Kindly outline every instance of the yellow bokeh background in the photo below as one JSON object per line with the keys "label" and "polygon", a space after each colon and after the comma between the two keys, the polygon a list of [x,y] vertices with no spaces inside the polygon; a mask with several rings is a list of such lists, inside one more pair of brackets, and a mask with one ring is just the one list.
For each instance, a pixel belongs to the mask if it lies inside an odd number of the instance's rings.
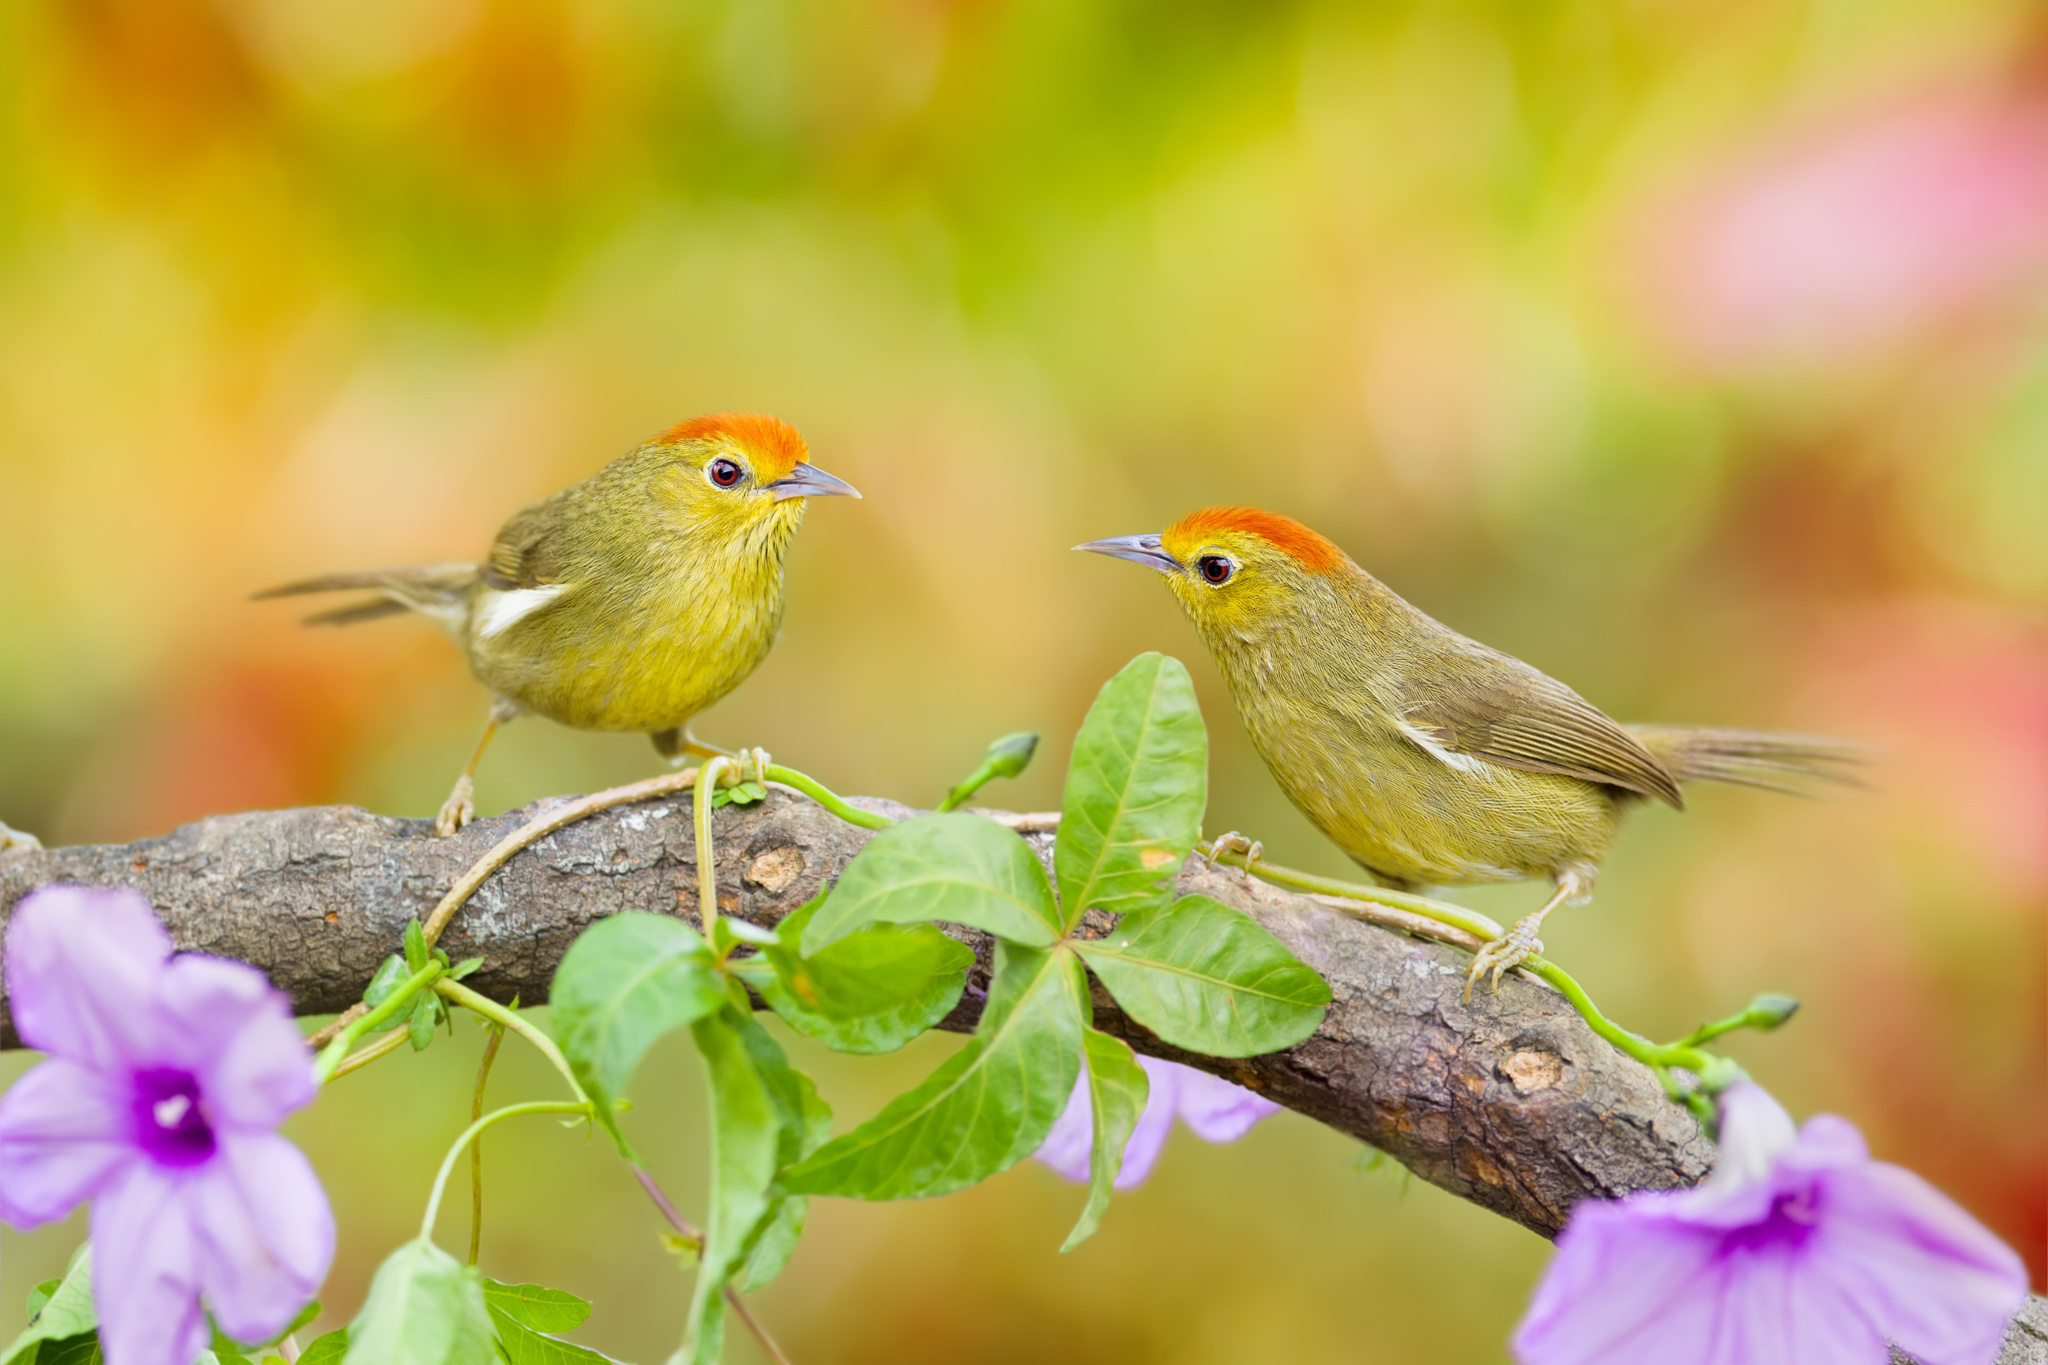
{"label": "yellow bokeh background", "polygon": [[[1195,639],[1149,574],[1066,549],[1227,500],[1298,515],[1428,612],[1561,678],[1618,717],[1821,730],[1873,747],[1871,787],[1820,803],[1722,789],[1636,817],[1590,905],[1555,917],[1545,940],[1616,1018],[1665,1037],[1773,988],[1807,1002],[1785,1031],[1731,1049],[1798,1114],[1831,1109],[1963,1201],[2043,1270],[2048,1221],[2048,649],[2048,28],[2023,0],[1549,0],[1268,3],[1042,0],[27,0],[0,15],[0,818],[57,843],[135,839],[214,812],[330,801],[431,815],[472,744],[487,702],[445,642],[419,621],[310,632],[251,590],[315,572],[479,555],[502,518],[686,415],[729,408],[774,411],[866,499],[816,505],[792,552],[783,640],[756,677],[698,724],[707,739],[760,746],[839,789],[929,804],[1003,731],[1045,732],[1038,766],[988,797],[1026,809],[1055,805],[1069,738],[1100,681],[1145,648],[1188,660],[1212,728],[1211,830],[1244,829],[1285,864],[1347,871],[1266,778]],[[1032,1164],[953,1199],[895,1207],[829,1202],[761,1313],[799,1361],[1497,1361],[1548,1248],[1303,1119],[1286,1114],[1225,1149],[1181,1135],[1083,1250],[1055,1255],[1080,1195]],[[583,1292],[597,1308],[578,1340],[642,1363],[673,1350],[688,1289],[618,1162],[543,1121],[491,1137],[485,1269]],[[377,1261],[416,1225],[433,1163],[465,1120],[478,1036],[346,1078],[293,1125],[335,1196],[342,1234],[325,1323],[345,1321]],[[478,779],[487,812],[656,772],[647,743],[524,721],[498,739]],[[641,1071],[634,1124],[685,1205],[701,1209],[702,1087],[686,1045],[672,1041]],[[930,1038],[887,1060],[792,1045],[847,1122],[871,1111],[955,1045]],[[59,1265],[82,1231],[0,1232],[0,1314]],[[541,1094],[547,1077],[509,1047],[493,1095]],[[1536,903],[1527,885],[1463,895],[1503,919]]]}

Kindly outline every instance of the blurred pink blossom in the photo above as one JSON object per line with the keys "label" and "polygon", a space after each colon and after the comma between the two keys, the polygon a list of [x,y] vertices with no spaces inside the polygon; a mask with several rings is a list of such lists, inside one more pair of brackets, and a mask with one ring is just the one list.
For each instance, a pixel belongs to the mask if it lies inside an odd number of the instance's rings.
{"label": "blurred pink blossom", "polygon": [[1839,365],[1908,339],[1944,318],[2022,284],[2048,260],[2048,106],[1973,93],[1928,99],[1870,111],[1828,128],[1763,147],[1679,194],[1652,217],[1648,287],[1656,322],[1693,361],[1714,372],[1747,372],[1789,365]]}

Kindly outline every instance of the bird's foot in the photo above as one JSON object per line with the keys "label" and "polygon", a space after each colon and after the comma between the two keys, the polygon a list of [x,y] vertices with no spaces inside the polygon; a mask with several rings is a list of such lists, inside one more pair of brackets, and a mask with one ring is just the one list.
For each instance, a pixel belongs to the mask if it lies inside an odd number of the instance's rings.
{"label": "bird's foot", "polygon": [[0,857],[12,853],[27,853],[41,850],[43,846],[35,836],[12,828],[0,821]]}
{"label": "bird's foot", "polygon": [[1541,920],[1541,915],[1530,915],[1520,920],[1504,935],[1483,945],[1475,955],[1467,976],[1464,1000],[1468,1005],[1473,987],[1490,972],[1492,989],[1497,996],[1501,976],[1543,950],[1543,944],[1536,934]]}
{"label": "bird's foot", "polygon": [[473,797],[473,778],[466,772],[457,780],[451,793],[437,814],[435,828],[437,837],[450,837],[475,819],[476,812]]}
{"label": "bird's foot", "polygon": [[1253,865],[1263,856],[1263,844],[1233,830],[1220,835],[1211,843],[1206,856],[1207,867],[1213,870],[1219,857],[1230,855],[1242,855],[1244,872],[1249,877]]}
{"label": "bird's foot", "polygon": [[773,765],[769,752],[763,747],[755,747],[742,749],[737,756],[738,766],[736,770],[742,781],[747,780],[745,774],[751,769],[754,775],[751,780],[765,786],[767,770]]}

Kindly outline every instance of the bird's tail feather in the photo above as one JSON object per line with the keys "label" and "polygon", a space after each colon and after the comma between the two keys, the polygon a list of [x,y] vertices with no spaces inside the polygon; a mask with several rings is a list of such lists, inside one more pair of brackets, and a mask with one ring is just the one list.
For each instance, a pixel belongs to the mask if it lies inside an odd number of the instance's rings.
{"label": "bird's tail feather", "polygon": [[412,610],[429,617],[451,630],[459,630],[467,610],[467,598],[481,575],[477,564],[426,565],[325,575],[268,588],[252,595],[252,600],[360,589],[373,591],[377,596],[305,617],[305,625],[346,625]]}
{"label": "bird's tail feather", "polygon": [[1813,795],[1818,788],[1829,785],[1862,785],[1858,769],[1869,760],[1867,752],[1843,741],[1814,736],[1678,726],[1632,725],[1626,728],[1680,781],[1712,781],[1801,795]]}

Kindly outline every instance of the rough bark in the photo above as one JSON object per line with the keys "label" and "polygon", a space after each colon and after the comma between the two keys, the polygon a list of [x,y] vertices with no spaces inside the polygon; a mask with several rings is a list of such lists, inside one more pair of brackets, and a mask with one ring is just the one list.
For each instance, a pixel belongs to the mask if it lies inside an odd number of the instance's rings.
{"label": "rough bark", "polygon": [[[1690,1116],[1664,1098],[1649,1071],[1599,1041],[1559,996],[1519,979],[1462,1004],[1463,962],[1456,950],[1382,930],[1229,871],[1190,868],[1180,882],[1250,913],[1330,979],[1336,1000],[1318,1034],[1287,1052],[1237,1062],[1182,1055],[1151,1037],[1097,992],[1098,1023],[1144,1051],[1211,1069],[1391,1154],[1426,1179],[1544,1234],[1554,1233],[1579,1198],[1690,1184],[1710,1169],[1714,1151]],[[0,858],[0,909],[33,887],[53,882],[137,886],[160,909],[178,945],[259,966],[307,1014],[335,1013],[351,1004],[411,918],[425,914],[460,873],[539,806],[476,823],[455,839],[434,839],[429,824],[336,807],[218,816],[133,845],[58,848]],[[457,959],[480,954],[486,964],[468,983],[498,1000],[544,1001],[555,964],[584,926],[625,908],[694,916],[696,876],[687,797],[612,810],[547,836],[489,879],[458,915],[442,943]],[[869,836],[802,798],[777,789],[764,804],[719,810],[714,835],[722,909],[770,925],[837,874]],[[947,1026],[972,1028],[982,995],[971,988]],[[0,1047],[17,1045],[11,1017],[0,1000]],[[1054,836],[1031,835],[1044,853]]]}
{"label": "rough bark", "polygon": [[[1547,1236],[1556,1232],[1577,1200],[1693,1184],[1712,1168],[1713,1148],[1688,1113],[1666,1100],[1649,1071],[1596,1038],[1560,996],[1514,977],[1462,1003],[1465,957],[1454,949],[1353,920],[1321,904],[1230,872],[1194,866],[1181,873],[1181,890],[1206,893],[1251,915],[1327,976],[1336,998],[1320,1030],[1285,1052],[1235,1062],[1181,1053],[1146,1033],[1096,990],[1097,1023],[1145,1052],[1211,1070],[1392,1155],[1424,1179]],[[428,821],[379,817],[348,806],[217,816],[135,844],[0,853],[0,919],[26,891],[54,882],[137,886],[162,913],[178,946],[255,964],[309,1016],[338,1012],[355,1001],[380,960],[397,948],[406,921],[426,914],[458,876],[504,835],[555,803],[543,801],[437,840]],[[443,942],[454,957],[482,956],[486,964],[468,983],[499,1001],[544,1002],[553,970],[575,935],[597,918],[628,909],[695,916],[696,875],[687,796],[612,809],[544,837],[492,876],[458,914]],[[836,876],[870,835],[777,788],[763,804],[719,810],[714,833],[721,910],[770,926]],[[2048,1365],[2048,1303],[2036,1298],[2014,1323],[1999,1365]],[[945,1027],[971,1030],[979,1014],[990,946],[981,941],[981,969]],[[0,1047],[20,1046],[0,987]],[[1049,860],[1053,835],[1031,834],[1033,845]],[[861,801],[871,809],[911,814],[886,802]]]}

